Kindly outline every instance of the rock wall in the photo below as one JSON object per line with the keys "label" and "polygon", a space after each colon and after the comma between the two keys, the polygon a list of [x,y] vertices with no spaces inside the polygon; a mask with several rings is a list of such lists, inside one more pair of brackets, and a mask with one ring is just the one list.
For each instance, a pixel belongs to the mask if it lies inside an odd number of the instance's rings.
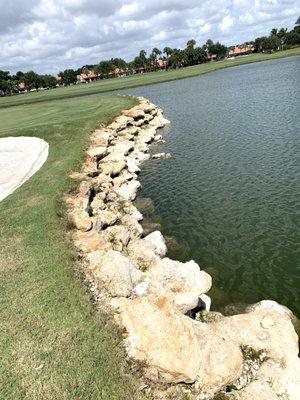
{"label": "rock wall", "polygon": [[[95,130],[91,136],[91,144],[81,171],[71,175],[81,181],[76,195],[68,198],[69,216],[75,227],[73,237],[84,264],[86,274],[92,283],[91,287],[103,309],[113,314],[123,333],[125,346],[129,356],[142,363],[144,375],[152,381],[174,384],[153,398],[173,398],[181,387],[181,393],[188,392],[189,399],[209,399],[221,391],[223,398],[248,399],[283,399],[298,400],[300,391],[300,376],[297,337],[291,321],[291,312],[273,301],[265,301],[251,307],[243,314],[228,317],[208,312],[210,300],[206,294],[212,286],[211,277],[193,261],[183,263],[166,258],[167,249],[164,238],[158,230],[144,237],[140,222],[144,217],[132,203],[141,185],[137,179],[142,162],[150,158],[149,150],[152,141],[162,141],[162,136],[156,131],[169,122],[163,116],[162,110],[143,98],[139,98],[139,105],[123,112],[111,125]],[[208,309],[202,315],[202,321],[195,320],[186,315],[201,308]],[[159,153],[156,158],[169,158],[169,154]]]}

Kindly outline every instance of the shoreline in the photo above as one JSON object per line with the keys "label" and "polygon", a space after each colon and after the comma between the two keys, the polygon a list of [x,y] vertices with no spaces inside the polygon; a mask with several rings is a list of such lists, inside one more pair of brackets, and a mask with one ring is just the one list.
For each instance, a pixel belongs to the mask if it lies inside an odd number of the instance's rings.
{"label": "shoreline", "polygon": [[[184,263],[165,258],[167,250],[164,238],[158,230],[144,237],[140,222],[143,216],[133,204],[139,188],[138,173],[143,162],[150,158],[149,150],[150,142],[162,140],[157,130],[169,122],[163,116],[162,110],[144,98],[138,98],[140,103],[129,110],[125,110],[112,124],[94,131],[91,136],[91,144],[87,152],[87,157],[80,172],[71,174],[72,178],[81,181],[77,193],[67,199],[69,217],[75,227],[73,238],[94,298],[101,309],[112,315],[123,334],[125,347],[129,357],[142,364],[140,368],[145,379],[164,384],[164,393],[194,396],[190,399],[209,399],[221,392],[227,399],[226,388],[232,385],[238,388],[239,399],[246,399],[249,392],[256,398],[268,389],[278,399],[283,395],[288,395],[287,399],[296,400],[300,388],[297,337],[291,321],[292,315],[288,309],[270,300],[263,301],[247,308],[244,314],[226,317],[216,312],[209,312],[210,299],[206,294],[212,286],[211,277],[192,260]],[[150,396],[158,396],[160,388],[154,383],[150,388]],[[196,320],[188,316],[191,311]]]}
{"label": "shoreline", "polygon": [[[238,57],[233,60],[223,60],[215,62],[211,62],[183,68],[165,71],[159,71],[125,77],[99,81],[83,85],[76,85],[65,87],[60,87],[53,90],[35,93],[27,93],[15,96],[11,96],[0,98],[0,108],[5,108],[47,101],[89,96],[97,94],[113,92],[145,86],[200,76],[212,72],[222,69],[259,62],[274,60],[290,57],[300,56],[300,46],[294,48],[274,53],[254,53],[247,56]],[[62,90],[71,92],[60,95]],[[133,80],[138,80],[138,82],[130,82]]]}

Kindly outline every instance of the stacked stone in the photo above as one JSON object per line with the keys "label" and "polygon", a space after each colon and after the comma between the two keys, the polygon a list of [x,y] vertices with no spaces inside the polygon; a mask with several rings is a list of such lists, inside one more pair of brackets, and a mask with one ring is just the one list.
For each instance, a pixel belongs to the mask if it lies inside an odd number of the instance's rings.
{"label": "stacked stone", "polygon": [[[72,175],[81,181],[77,194],[68,199],[70,220],[75,224],[74,242],[82,256],[91,287],[99,293],[98,298],[104,308],[114,313],[116,321],[125,333],[124,341],[128,354],[135,359],[145,363],[145,374],[153,380],[163,380],[170,383],[183,382],[190,384],[197,394],[197,399],[210,397],[234,383],[239,387],[237,399],[248,399],[249,386],[252,398],[269,399],[287,399],[296,400],[300,390],[297,339],[288,310],[274,302],[260,303],[243,314],[225,318],[220,314],[217,319],[206,323],[193,320],[186,315],[200,305],[209,310],[210,299],[206,294],[211,288],[211,277],[192,260],[184,263],[166,258],[167,249],[164,238],[158,230],[144,236],[140,222],[144,217],[133,204],[140,186],[138,175],[142,163],[150,158],[150,146],[153,141],[162,142],[162,136],[156,131],[170,122],[163,117],[162,110],[144,98],[139,98],[139,105],[127,110],[106,128],[97,129],[91,136],[91,145],[81,172]],[[249,348],[266,356],[258,363],[249,363],[245,358],[243,348]],[[169,154],[159,153],[155,158],[168,158]],[[246,374],[252,364],[254,368]]]}

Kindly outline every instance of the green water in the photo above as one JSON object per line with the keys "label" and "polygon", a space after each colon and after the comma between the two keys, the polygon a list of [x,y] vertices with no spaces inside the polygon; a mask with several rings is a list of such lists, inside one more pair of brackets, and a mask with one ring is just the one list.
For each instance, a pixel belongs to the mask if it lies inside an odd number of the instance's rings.
{"label": "green water", "polygon": [[161,161],[150,161],[145,164],[140,175],[142,186],[141,196],[152,198],[155,207],[146,217],[159,222],[162,233],[169,238],[169,256],[183,260],[193,259],[213,276],[213,288],[211,292],[214,308],[218,309],[232,302],[252,303],[265,299],[273,299],[287,306],[300,316],[300,289],[298,253],[299,233],[297,229],[297,219],[299,192],[299,166],[297,162],[297,146],[300,125],[299,76],[300,57],[277,60],[236,67],[193,78],[125,91],[135,95],[143,95],[162,107],[172,124],[163,132],[166,144],[152,151],[165,151],[173,153],[172,159]]}

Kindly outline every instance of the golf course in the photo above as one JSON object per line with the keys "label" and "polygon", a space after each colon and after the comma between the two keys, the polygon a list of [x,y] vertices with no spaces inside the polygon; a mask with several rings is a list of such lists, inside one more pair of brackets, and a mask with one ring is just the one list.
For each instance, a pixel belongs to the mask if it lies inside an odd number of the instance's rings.
{"label": "golf course", "polygon": [[39,400],[92,399],[103,400],[132,399],[138,382],[125,356],[118,330],[108,317],[100,313],[92,304],[70,237],[71,226],[66,222],[64,197],[78,186],[78,182],[69,178],[70,172],[78,170],[84,157],[84,152],[88,145],[89,134],[102,124],[108,124],[125,109],[133,107],[136,103],[135,98],[112,95],[87,97],[90,95],[164,82],[198,75],[233,66],[300,54],[300,47],[271,54],[254,54],[234,59],[208,63],[176,70],[154,72],[98,81],[93,83],[62,87],[51,90],[27,93],[0,98],[0,137],[15,136],[39,137],[49,143],[49,157],[40,170],[17,190],[0,203],[0,233],[1,237],[0,256],[0,399],[10,400],[21,399]]}

